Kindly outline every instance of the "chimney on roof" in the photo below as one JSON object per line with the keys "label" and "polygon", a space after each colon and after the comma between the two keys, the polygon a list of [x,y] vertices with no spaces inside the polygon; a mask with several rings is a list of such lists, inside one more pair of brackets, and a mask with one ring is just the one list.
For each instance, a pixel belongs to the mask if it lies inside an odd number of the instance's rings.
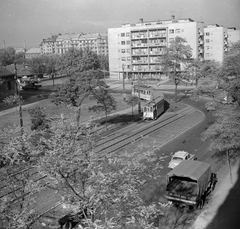
{"label": "chimney on roof", "polygon": [[143,25],[143,18],[140,18],[140,21]]}
{"label": "chimney on roof", "polygon": [[175,19],[175,15],[171,15],[171,19],[174,20]]}

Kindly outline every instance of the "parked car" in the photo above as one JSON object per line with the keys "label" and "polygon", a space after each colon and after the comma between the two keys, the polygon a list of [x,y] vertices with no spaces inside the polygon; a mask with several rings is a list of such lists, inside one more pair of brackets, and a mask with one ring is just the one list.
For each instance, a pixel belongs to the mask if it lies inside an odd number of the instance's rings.
{"label": "parked car", "polygon": [[185,151],[178,151],[174,153],[169,164],[168,168],[173,169],[178,165],[184,160],[197,160],[197,159],[194,154],[191,154]]}
{"label": "parked car", "polygon": [[215,111],[216,107],[215,109],[215,104],[212,102],[207,102],[205,105],[206,110],[209,111]]}
{"label": "parked car", "polygon": [[42,85],[37,84],[33,83],[29,83],[23,86],[22,87],[23,90],[38,90]]}

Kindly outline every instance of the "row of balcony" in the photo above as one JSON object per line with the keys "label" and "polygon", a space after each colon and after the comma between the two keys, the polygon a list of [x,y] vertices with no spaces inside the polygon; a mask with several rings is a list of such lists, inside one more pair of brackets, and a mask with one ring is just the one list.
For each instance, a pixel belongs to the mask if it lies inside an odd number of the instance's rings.
{"label": "row of balcony", "polygon": [[145,60],[132,60],[132,63],[135,64],[159,64],[159,60],[157,59],[153,59],[147,60],[149,59]]}
{"label": "row of balcony", "polygon": [[149,43],[132,43],[132,45],[130,46],[135,47],[141,47],[156,46],[165,46],[168,44],[165,42],[160,42],[156,43],[152,42],[147,42]]}
{"label": "row of balcony", "polygon": [[162,55],[165,53],[162,51],[152,51],[148,52],[133,52],[132,54],[133,56],[136,55],[134,56],[139,55]]}
{"label": "row of balcony", "polygon": [[154,34],[132,34],[131,38],[134,39],[149,38],[164,37],[166,37],[166,33],[158,33]]}

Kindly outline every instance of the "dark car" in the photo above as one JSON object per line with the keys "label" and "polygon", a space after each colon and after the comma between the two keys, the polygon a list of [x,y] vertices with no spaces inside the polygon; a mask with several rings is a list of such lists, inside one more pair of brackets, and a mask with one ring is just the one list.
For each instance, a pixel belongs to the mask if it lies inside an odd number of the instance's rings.
{"label": "dark car", "polygon": [[43,85],[39,85],[34,83],[29,83],[24,86],[22,86],[22,89],[25,90],[37,90]]}

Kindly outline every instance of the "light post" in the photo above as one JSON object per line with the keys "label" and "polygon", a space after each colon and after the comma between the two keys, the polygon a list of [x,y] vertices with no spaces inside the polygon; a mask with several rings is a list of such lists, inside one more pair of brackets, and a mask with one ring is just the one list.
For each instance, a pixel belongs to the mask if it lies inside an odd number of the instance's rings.
{"label": "light post", "polygon": [[125,65],[123,64],[122,63],[123,77],[122,75],[123,79],[123,101],[127,100],[126,99],[125,88],[125,78],[124,69]]}

